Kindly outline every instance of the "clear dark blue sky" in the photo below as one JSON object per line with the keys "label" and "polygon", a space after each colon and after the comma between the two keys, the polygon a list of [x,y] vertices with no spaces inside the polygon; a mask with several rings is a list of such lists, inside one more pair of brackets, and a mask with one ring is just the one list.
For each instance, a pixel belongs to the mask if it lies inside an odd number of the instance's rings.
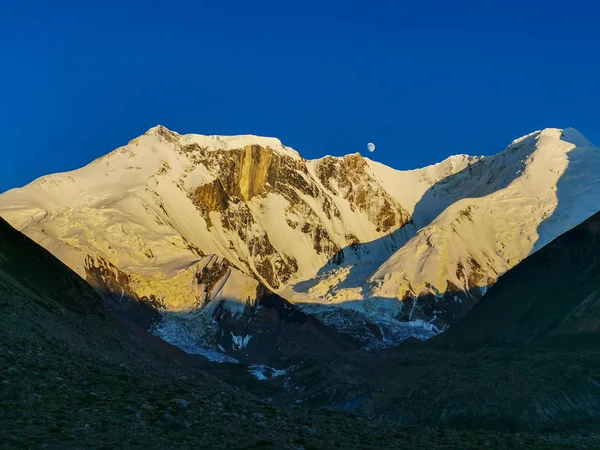
{"label": "clear dark blue sky", "polygon": [[78,168],[160,123],[180,133],[223,134],[254,134],[276,136],[308,158],[365,151],[368,140],[378,144],[372,158],[400,169],[414,168],[436,162],[454,153],[489,154],[502,150],[512,139],[539,128],[574,126],[599,145],[600,139],[600,8],[595,1],[420,1],[236,0],[145,2],[4,0],[0,7],[0,128],[1,132],[0,191],[22,185],[44,174]]}

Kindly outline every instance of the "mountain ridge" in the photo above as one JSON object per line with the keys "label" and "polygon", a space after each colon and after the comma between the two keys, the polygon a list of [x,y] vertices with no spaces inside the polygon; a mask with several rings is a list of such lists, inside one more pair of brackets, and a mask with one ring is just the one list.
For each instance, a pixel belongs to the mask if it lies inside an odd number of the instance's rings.
{"label": "mountain ridge", "polygon": [[[51,251],[86,280],[99,271],[111,276],[111,298],[118,299],[126,288],[117,281],[125,275],[132,298],[157,298],[154,307],[161,317],[168,315],[192,328],[203,328],[222,299],[218,292],[240,293],[229,296],[226,307],[239,316],[247,302],[255,304],[259,296],[239,287],[260,284],[363,343],[364,326],[368,323],[367,340],[395,342],[414,332],[429,337],[461,317],[504,272],[535,250],[536,241],[550,240],[593,214],[600,191],[600,152],[575,130],[545,129],[515,140],[502,152],[489,157],[451,156],[440,163],[409,171],[397,171],[356,154],[307,160],[275,138],[180,135],[159,125],[125,145],[75,171],[43,177],[22,188],[0,194],[0,213],[14,226]],[[215,257],[226,261],[235,277],[222,273],[217,284],[204,269]],[[352,314],[358,326],[353,334],[344,322]],[[549,217],[552,222],[539,238],[538,229]],[[100,270],[104,260],[113,268],[109,271]],[[189,316],[203,316],[194,326]],[[557,194],[562,178],[570,180]],[[561,203],[558,194],[569,200]]]}

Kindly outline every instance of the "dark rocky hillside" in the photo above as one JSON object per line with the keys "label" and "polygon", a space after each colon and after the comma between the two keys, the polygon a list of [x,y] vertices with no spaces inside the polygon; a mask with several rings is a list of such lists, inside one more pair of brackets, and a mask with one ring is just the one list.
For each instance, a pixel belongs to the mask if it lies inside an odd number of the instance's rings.
{"label": "dark rocky hillside", "polygon": [[577,342],[600,347],[600,212],[586,221],[561,236],[532,255],[501,277],[483,298],[459,324],[431,340],[431,344],[446,346],[470,346],[512,344],[552,339],[557,342]]}
{"label": "dark rocky hillside", "polygon": [[466,431],[417,427],[399,427],[371,416],[320,408],[287,407],[274,396],[281,392],[277,387],[252,379],[241,365],[213,365],[188,355],[103,312],[100,299],[90,287],[46,251],[13,229],[5,221],[0,221],[0,370],[2,377],[0,393],[0,448],[149,448],[182,447],[217,448],[374,448],[402,446],[408,448],[457,446],[461,448],[512,448],[516,445],[534,448],[555,448],[575,442],[584,445],[596,442],[593,437],[538,436],[523,434],[514,436],[488,431]]}
{"label": "dark rocky hillside", "polygon": [[591,447],[599,442],[593,436],[513,435],[490,431],[458,430],[417,426],[398,426],[365,413],[343,412],[328,408],[288,407],[277,386],[253,379],[243,365],[211,364],[198,357],[189,356],[128,323],[103,311],[100,297],[74,273],[43,249],[0,220],[0,448],[15,449],[44,448],[54,449],[79,448],[346,448],[516,448],[572,448],[572,444]]}

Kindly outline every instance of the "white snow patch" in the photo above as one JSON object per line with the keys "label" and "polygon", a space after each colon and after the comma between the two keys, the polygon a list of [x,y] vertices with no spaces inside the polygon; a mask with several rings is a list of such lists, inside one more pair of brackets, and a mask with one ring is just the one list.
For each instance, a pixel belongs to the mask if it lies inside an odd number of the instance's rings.
{"label": "white snow patch", "polygon": [[287,370],[275,369],[271,367],[265,365],[259,364],[253,364],[248,367],[248,371],[254,376],[258,379],[263,381],[266,380],[283,376],[287,373]]}
{"label": "white snow patch", "polygon": [[250,335],[242,336],[238,336],[234,335],[231,331],[232,343],[232,345],[234,350],[240,350],[246,348],[251,338],[251,336]]}

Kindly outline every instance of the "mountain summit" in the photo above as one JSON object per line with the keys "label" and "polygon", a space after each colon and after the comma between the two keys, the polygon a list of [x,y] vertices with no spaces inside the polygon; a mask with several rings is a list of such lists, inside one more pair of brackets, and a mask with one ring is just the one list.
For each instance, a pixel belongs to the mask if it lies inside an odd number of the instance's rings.
{"label": "mountain summit", "polygon": [[[276,322],[285,318],[287,310],[317,315],[324,324],[349,335],[357,344],[365,346],[394,344],[413,334],[424,339],[451,325],[469,310],[501,275],[537,249],[597,212],[600,195],[600,151],[574,129],[537,131],[512,142],[503,152],[485,158],[457,154],[436,165],[409,171],[398,171],[356,154],[308,161],[273,137],[183,135],[158,125],[120,148],[75,171],[46,176],[0,195],[0,214],[15,227],[40,244],[92,284],[101,295],[164,338],[191,351],[217,350],[237,359],[245,357],[250,343],[258,341],[256,322],[262,299],[277,297]],[[335,334],[328,337],[334,346],[348,346]],[[311,329],[321,337],[329,333],[315,326]]]}

